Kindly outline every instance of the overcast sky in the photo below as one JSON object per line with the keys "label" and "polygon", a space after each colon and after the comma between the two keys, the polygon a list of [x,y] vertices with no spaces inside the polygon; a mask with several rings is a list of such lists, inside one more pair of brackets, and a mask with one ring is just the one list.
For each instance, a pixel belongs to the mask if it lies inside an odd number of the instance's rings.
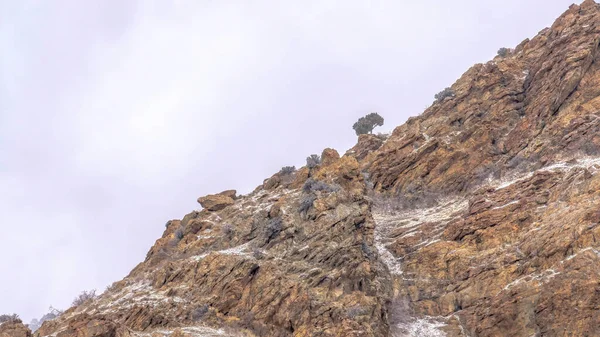
{"label": "overcast sky", "polygon": [[18,312],[26,321],[44,314],[50,305],[65,309],[82,289],[102,289],[123,277],[140,261],[164,229],[165,222],[199,208],[196,197],[232,188],[246,194],[285,165],[302,166],[306,156],[331,146],[342,153],[357,141],[351,126],[359,116],[377,110],[386,120],[380,131],[389,131],[432,103],[434,94],[452,83],[473,64],[493,59],[499,47],[513,47],[552,23],[573,0],[353,1],[289,1],[141,0],[79,1],[0,0],[0,257],[0,312]]}

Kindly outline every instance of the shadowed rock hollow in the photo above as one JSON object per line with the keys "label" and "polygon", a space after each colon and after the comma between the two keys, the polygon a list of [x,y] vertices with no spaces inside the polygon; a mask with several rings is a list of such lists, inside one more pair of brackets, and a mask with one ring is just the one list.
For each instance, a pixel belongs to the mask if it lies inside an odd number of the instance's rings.
{"label": "shadowed rock hollow", "polygon": [[372,135],[360,135],[357,145],[341,157],[333,150],[325,149],[321,165],[311,169],[304,167],[292,173],[277,173],[248,195],[237,196],[234,190],[198,199],[205,208],[169,222],[163,235],[149,251],[144,262],[94,300],[66,311],[60,318],[44,323],[34,336],[76,337],[109,336],[594,336],[600,335],[600,245],[595,240],[600,234],[600,55],[600,7],[592,0],[571,6],[553,25],[493,61],[473,66],[451,88],[455,95],[437,101],[421,115],[410,119],[386,139]]}

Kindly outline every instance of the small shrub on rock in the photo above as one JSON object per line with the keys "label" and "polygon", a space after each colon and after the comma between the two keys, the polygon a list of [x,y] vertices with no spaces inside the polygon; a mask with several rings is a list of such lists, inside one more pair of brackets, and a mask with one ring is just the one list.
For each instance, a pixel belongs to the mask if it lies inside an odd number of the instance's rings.
{"label": "small shrub on rock", "polygon": [[279,173],[282,175],[289,175],[295,172],[296,171],[296,167],[294,166],[285,166],[283,167],[282,167]]}
{"label": "small shrub on rock", "polygon": [[200,321],[209,311],[209,306],[206,304],[196,307],[194,310],[193,309],[190,315],[192,320],[195,321]]}
{"label": "small shrub on rock", "polygon": [[88,291],[84,291],[77,296],[73,301],[72,303],[72,307],[77,307],[89,301],[93,300],[97,297],[96,293],[96,289]]}
{"label": "small shrub on rock", "polygon": [[303,190],[306,194],[307,193],[318,191],[322,191],[331,193],[340,190],[339,186],[327,184],[327,183],[321,181],[317,181],[311,178],[307,179],[307,180],[303,186]]}
{"label": "small shrub on rock", "polygon": [[357,317],[360,316],[367,314],[368,311],[364,308],[360,306],[357,305],[352,307],[347,310],[347,316],[352,319]]}
{"label": "small shrub on rock", "polygon": [[179,227],[175,232],[175,237],[179,242],[184,236],[184,231],[183,227]]}
{"label": "small shrub on rock", "polygon": [[300,202],[299,207],[298,209],[299,213],[304,213],[309,211],[312,207],[315,200],[316,200],[316,196],[315,196],[311,194],[303,197]]}
{"label": "small shrub on rock", "polygon": [[367,243],[363,241],[361,244],[361,249],[365,255],[366,257],[370,259],[374,257],[375,255],[371,248]]}
{"label": "small shrub on rock", "polygon": [[319,155],[315,154],[313,154],[306,158],[307,166],[310,169],[317,167],[321,163],[321,159]]}
{"label": "small shrub on rock", "polygon": [[112,284],[108,285],[105,289],[104,293],[111,292],[117,289],[118,283],[119,282],[113,282]]}
{"label": "small shrub on rock", "polygon": [[20,320],[20,318],[18,314],[2,314],[4,315],[0,315],[0,323],[11,322],[19,322]]}
{"label": "small shrub on rock", "polygon": [[229,224],[225,224],[222,228],[222,231],[225,236],[230,237],[234,234],[235,230],[235,228],[233,225]]}
{"label": "small shrub on rock", "polygon": [[454,97],[455,95],[454,91],[450,88],[448,87],[443,90],[435,95],[434,97],[437,102],[441,102],[442,101],[446,98],[450,97]]}
{"label": "small shrub on rock", "polygon": [[283,227],[283,223],[282,218],[278,217],[269,220],[265,229],[267,240],[268,243],[279,235]]}
{"label": "small shrub on rock", "polygon": [[504,58],[504,57],[508,56],[511,51],[509,48],[508,48],[503,47],[498,50],[497,55]]}
{"label": "small shrub on rock", "polygon": [[316,181],[314,179],[310,178],[306,180],[302,188],[303,192],[308,193],[312,192],[312,188],[313,184],[315,184]]}

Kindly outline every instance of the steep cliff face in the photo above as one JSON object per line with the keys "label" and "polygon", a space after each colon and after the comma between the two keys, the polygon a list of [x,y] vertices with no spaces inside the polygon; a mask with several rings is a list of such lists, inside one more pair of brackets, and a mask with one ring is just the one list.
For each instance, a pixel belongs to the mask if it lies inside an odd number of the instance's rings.
{"label": "steep cliff face", "polygon": [[279,172],[248,195],[237,197],[234,190],[198,199],[205,208],[168,222],[166,230],[142,262],[125,279],[114,284],[97,299],[66,311],[60,318],[45,323],[34,335],[40,336],[410,336],[600,336],[600,247],[595,238],[600,235],[600,104],[600,6],[589,0],[571,7],[552,25],[530,40],[526,40],[506,55],[471,68],[451,87],[455,95],[436,102],[421,115],[396,128],[388,139],[363,134],[355,147],[341,157],[331,149],[324,150],[321,165],[291,173]]}
{"label": "steep cliff face", "polygon": [[586,1],[580,6],[573,5],[553,25],[531,40],[525,40],[508,55],[471,68],[452,87],[456,96],[436,103],[420,116],[397,128],[390,139],[377,151],[370,154],[360,165],[370,173],[375,189],[393,198],[381,198],[372,210],[386,247],[400,265],[396,274],[395,293],[418,315],[436,316],[449,335],[490,336],[574,335],[579,336],[600,336],[598,268],[599,264],[596,239],[599,233],[598,221],[600,145],[598,112],[600,107],[600,68],[598,46],[600,39],[600,9],[594,1]]}

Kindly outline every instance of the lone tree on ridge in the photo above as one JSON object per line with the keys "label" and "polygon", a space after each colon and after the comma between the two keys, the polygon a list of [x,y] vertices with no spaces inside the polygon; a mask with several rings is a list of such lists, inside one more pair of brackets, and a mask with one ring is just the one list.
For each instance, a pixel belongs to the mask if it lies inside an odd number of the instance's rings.
{"label": "lone tree on ridge", "polygon": [[359,118],[357,122],[354,123],[353,128],[357,135],[372,133],[372,130],[377,126],[382,126],[384,123],[384,119],[378,113],[374,112],[366,115],[366,116]]}

